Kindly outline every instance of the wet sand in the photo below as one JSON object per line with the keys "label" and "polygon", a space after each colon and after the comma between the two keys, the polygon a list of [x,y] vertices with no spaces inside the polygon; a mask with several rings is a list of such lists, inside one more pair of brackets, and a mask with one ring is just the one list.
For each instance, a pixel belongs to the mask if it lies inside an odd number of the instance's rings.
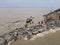
{"label": "wet sand", "polygon": [[47,34],[46,36],[39,38],[34,39],[36,40],[31,41],[27,40],[29,41],[22,40],[18,40],[12,43],[11,45],[60,45],[60,31],[56,31],[58,32]]}

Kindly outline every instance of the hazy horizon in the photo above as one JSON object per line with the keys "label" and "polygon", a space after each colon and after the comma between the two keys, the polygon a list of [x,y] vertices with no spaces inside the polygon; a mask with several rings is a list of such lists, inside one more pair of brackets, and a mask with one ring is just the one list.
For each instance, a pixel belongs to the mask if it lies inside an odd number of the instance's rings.
{"label": "hazy horizon", "polygon": [[28,17],[31,16],[35,17],[36,21],[39,20],[43,19],[43,15],[44,15],[50,12],[51,11],[58,9],[56,8],[0,8],[0,23],[4,22],[2,23],[6,22],[19,20],[24,20]]}

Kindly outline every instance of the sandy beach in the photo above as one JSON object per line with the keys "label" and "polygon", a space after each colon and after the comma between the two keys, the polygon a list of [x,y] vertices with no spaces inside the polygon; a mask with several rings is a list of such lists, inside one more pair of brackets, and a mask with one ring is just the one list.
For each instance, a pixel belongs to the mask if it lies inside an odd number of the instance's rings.
{"label": "sandy beach", "polygon": [[21,39],[22,40],[17,40],[17,41],[11,44],[12,45],[60,45],[60,35],[59,37],[60,31],[56,31],[58,32],[48,34],[43,37],[39,37],[32,41],[28,41],[30,40],[26,41]]}
{"label": "sandy beach", "polygon": [[[45,10],[44,8],[0,8],[0,26],[3,26],[4,25],[4,27],[3,28],[0,27],[0,33],[6,33],[15,29],[16,27],[20,27],[23,26],[25,23],[26,18],[28,18],[29,16],[32,16],[35,17],[35,22],[37,23],[38,21],[43,20],[43,15],[49,13],[51,9],[53,12],[54,8],[46,8]],[[60,28],[59,31],[56,31],[56,32],[55,31],[52,31],[50,30],[51,33],[48,34],[48,32],[42,33],[42,34],[38,34],[38,36],[36,36],[37,38],[34,39],[34,40],[23,40],[23,39],[19,39],[11,44],[11,45],[60,45],[60,37],[59,34],[60,34]],[[14,22],[18,20],[25,20],[18,23],[13,24],[13,23],[10,23],[10,22]],[[8,26],[10,24],[10,27],[8,28]],[[52,33],[52,32],[55,32],[55,33]],[[39,38],[38,36],[40,36]],[[45,35],[45,34],[47,34]],[[7,24],[8,24],[8,25]],[[18,25],[18,26],[17,25]],[[40,36],[41,35],[41,36]]]}

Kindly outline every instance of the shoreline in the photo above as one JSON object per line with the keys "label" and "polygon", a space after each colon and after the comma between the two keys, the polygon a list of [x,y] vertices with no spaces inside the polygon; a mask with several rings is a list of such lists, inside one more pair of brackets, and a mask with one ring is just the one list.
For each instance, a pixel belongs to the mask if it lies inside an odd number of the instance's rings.
{"label": "shoreline", "polygon": [[[35,35],[30,39],[31,41],[36,39],[38,37],[43,37],[48,34],[58,32],[56,31],[60,31],[60,28],[57,28],[53,29],[48,30],[50,31],[45,31],[41,33],[39,33],[36,35]],[[24,38],[24,40],[29,40],[26,38]]]}

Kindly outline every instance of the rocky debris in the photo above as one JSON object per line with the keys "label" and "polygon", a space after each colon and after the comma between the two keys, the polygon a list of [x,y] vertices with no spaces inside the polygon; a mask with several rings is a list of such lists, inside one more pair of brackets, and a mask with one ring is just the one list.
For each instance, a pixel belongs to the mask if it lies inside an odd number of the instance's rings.
{"label": "rocky debris", "polygon": [[[57,21],[49,21],[44,24],[45,23],[41,24],[40,23],[40,22],[37,24],[33,26],[30,26],[17,28],[14,30],[4,34],[0,34],[0,44],[3,44],[1,43],[5,44],[9,43],[8,42],[13,40],[16,41],[19,35],[20,37],[20,35],[24,38],[29,40],[33,37],[32,36],[36,35],[45,31],[52,31],[49,29],[55,29],[55,27],[60,27],[60,20],[55,20]],[[27,19],[28,21],[27,20],[28,23],[32,21],[32,19]],[[54,32],[53,30],[52,32]],[[39,36],[40,36],[40,35],[39,34]]]}
{"label": "rocky debris", "polygon": [[60,27],[60,20],[56,20],[58,21],[55,21],[55,25],[56,27]]}

